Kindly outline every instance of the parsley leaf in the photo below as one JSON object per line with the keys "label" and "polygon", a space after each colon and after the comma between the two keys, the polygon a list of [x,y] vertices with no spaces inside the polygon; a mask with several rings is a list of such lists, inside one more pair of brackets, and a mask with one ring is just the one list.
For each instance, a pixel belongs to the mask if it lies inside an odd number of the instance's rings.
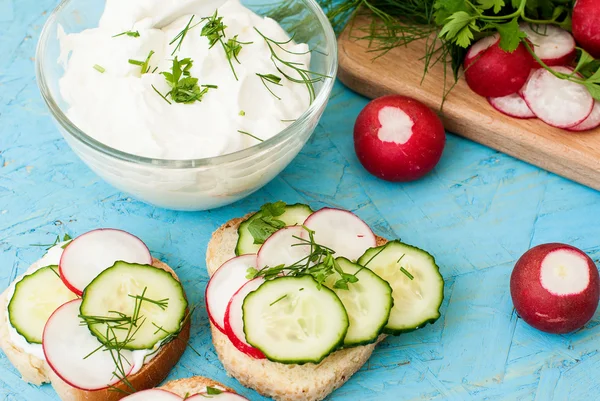
{"label": "parsley leaf", "polygon": [[465,48],[470,45],[474,38],[474,32],[478,32],[479,28],[476,22],[476,18],[464,11],[460,11],[451,15],[442,29],[440,30],[439,37],[456,42],[457,45]]}
{"label": "parsley leaf", "polygon": [[278,219],[276,217],[280,216],[285,212],[286,204],[287,203],[280,201],[273,203],[268,203],[262,206],[261,209],[250,222],[248,226],[248,230],[254,239],[254,244],[263,244],[268,237],[278,230],[286,226],[285,222]]}
{"label": "parsley leaf", "polygon": [[520,30],[518,18],[513,18],[510,22],[503,24],[496,24],[495,26],[497,30],[500,34],[501,39],[499,44],[502,49],[508,52],[514,52],[520,44],[521,40],[526,38],[527,36],[524,32]]}
{"label": "parsley leaf", "polygon": [[215,10],[215,13],[210,17],[201,18],[202,20],[207,22],[203,27],[200,35],[206,37],[209,41],[209,48],[211,48],[225,36],[224,30],[228,27],[223,24],[223,17],[218,17],[218,10]]}
{"label": "parsley leaf", "polygon": [[504,0],[478,0],[479,5],[480,4],[482,9],[486,10],[491,9],[493,8],[493,12],[496,14],[500,12],[505,5],[505,4]]}
{"label": "parsley leaf", "polygon": [[445,0],[443,1],[437,1],[434,3],[435,13],[435,21],[437,25],[444,25],[449,18],[454,14],[461,11],[465,12],[469,12],[470,10],[466,1],[462,0]]}
{"label": "parsley leaf", "polygon": [[188,104],[197,101],[201,101],[203,96],[207,93],[209,89],[213,89],[217,87],[213,85],[198,85],[198,78],[191,77],[190,70],[193,65],[193,61],[189,58],[179,60],[176,56],[173,61],[171,72],[161,72],[171,89],[166,95],[163,95],[155,89],[168,103],[167,97],[170,96],[173,101],[177,103],[184,103]]}

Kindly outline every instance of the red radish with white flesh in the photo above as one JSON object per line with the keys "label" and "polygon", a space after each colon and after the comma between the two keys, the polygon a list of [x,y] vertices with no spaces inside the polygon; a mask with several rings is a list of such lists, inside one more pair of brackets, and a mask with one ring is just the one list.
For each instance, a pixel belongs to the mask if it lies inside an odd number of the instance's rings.
{"label": "red radish with white flesh", "polygon": [[523,98],[518,94],[513,94],[498,98],[488,98],[488,102],[497,110],[502,113],[509,116],[522,119],[530,119],[536,117],[527,104]]}
{"label": "red radish with white flesh", "polygon": [[[527,39],[530,41],[535,54],[548,66],[563,66],[572,62],[576,56],[576,44],[572,35],[567,31],[561,28],[550,25],[538,25],[522,23],[519,28],[527,35]],[[539,68],[542,66],[536,62],[534,67]]]}
{"label": "red radish with white flesh", "polygon": [[310,253],[310,244],[304,245],[302,240],[303,234],[307,231],[301,226],[290,226],[281,229],[270,236],[264,243],[259,250],[257,257],[257,269],[262,269],[266,267],[274,267],[282,264],[288,266],[293,264],[307,257]]}
{"label": "red radish with white flesh", "polygon": [[127,350],[120,350],[122,366],[117,366],[110,352],[102,349],[102,345],[98,339],[92,335],[87,325],[82,324],[82,320],[79,316],[82,299],[77,299],[61,305],[51,316],[45,326],[42,344],[45,357],[52,370],[64,381],[73,387],[84,390],[92,391],[106,388],[117,383],[121,380],[114,373],[121,370],[129,374],[133,368],[128,361],[133,361],[132,352]]}
{"label": "red radish with white flesh", "polygon": [[88,284],[103,271],[112,266],[117,261],[149,265],[153,263],[149,248],[137,237],[124,231],[115,229],[97,229],[82,235],[70,242],[62,254],[59,265],[60,276],[67,287],[77,295],[82,295],[83,291]]}
{"label": "red radish with white flesh", "polygon": [[184,400],[189,401],[204,401],[208,398],[212,399],[216,399],[224,401],[249,401],[245,397],[229,392],[223,392],[219,394],[209,394],[207,393],[197,394]]}
{"label": "red radish with white flesh", "polygon": [[[322,246],[330,248],[335,251],[335,257],[344,257],[352,261],[355,261],[366,252],[367,249],[377,246],[375,236],[368,225],[357,216],[349,211],[330,208],[324,208],[310,215],[304,223],[305,226],[314,232],[314,238],[315,242]],[[308,239],[309,236],[305,229],[303,237]]]}
{"label": "red radish with white flesh", "polygon": [[579,132],[591,130],[600,127],[600,102],[595,100],[594,107],[592,111],[588,118],[581,123],[573,127],[568,128],[569,131]]}
{"label": "red radish with white flesh", "polygon": [[256,278],[243,285],[235,295],[231,299],[227,307],[225,315],[225,330],[228,337],[232,343],[238,350],[255,359],[264,359],[265,355],[259,350],[247,343],[244,331],[243,315],[242,308],[244,300],[249,293],[259,288],[265,281],[263,278]]}
{"label": "red radish with white flesh", "polygon": [[578,44],[596,58],[600,58],[600,2],[597,0],[577,0],[573,6],[572,21],[572,32]]}
{"label": "red radish with white flesh", "polygon": [[517,262],[512,273],[510,283],[510,289],[515,309],[522,319],[530,325],[542,331],[559,334],[572,332],[582,327],[593,317],[598,305],[600,294],[600,283],[598,271],[592,260],[582,251],[569,245],[557,243],[538,245],[526,252]]}
{"label": "red radish with white flesh", "polygon": [[[184,399],[177,395],[168,391],[160,389],[150,389],[136,392],[122,399],[122,401],[181,401]],[[187,398],[188,400],[191,398]]]}
{"label": "red radish with white flesh", "polygon": [[227,334],[224,327],[224,321],[226,309],[229,302],[233,296],[245,283],[249,281],[246,277],[248,273],[248,268],[256,268],[256,254],[248,254],[233,258],[223,264],[212,276],[207,286],[205,295],[206,305],[208,316],[215,327],[224,334]]}
{"label": "red radish with white flesh", "polygon": [[534,59],[521,42],[514,52],[506,52],[499,46],[500,40],[499,35],[494,35],[481,39],[470,48],[465,57],[464,64],[466,82],[473,91],[483,97],[501,97],[516,93],[525,83],[534,64]]}
{"label": "red radish with white flesh", "polygon": [[[533,73],[523,89],[523,96],[529,107],[538,118],[550,125],[559,128],[570,128],[582,123],[591,113],[594,106],[594,100],[585,86],[577,83],[556,77],[546,69],[538,69]],[[571,74],[573,70],[567,67],[553,67],[554,71],[566,74]]]}
{"label": "red radish with white flesh", "polygon": [[446,139],[445,130],[439,117],[430,109],[422,103],[414,99],[398,95],[391,95],[372,100],[358,115],[354,128],[354,139],[355,151],[359,160],[366,170],[375,176],[388,181],[397,182],[413,181],[422,177],[431,171],[438,163],[442,155]]}

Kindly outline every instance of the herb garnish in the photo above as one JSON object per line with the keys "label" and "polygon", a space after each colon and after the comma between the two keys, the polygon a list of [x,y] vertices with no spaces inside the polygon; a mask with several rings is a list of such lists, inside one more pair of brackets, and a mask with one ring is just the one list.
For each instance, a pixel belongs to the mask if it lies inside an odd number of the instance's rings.
{"label": "herb garnish", "polygon": [[[266,36],[255,27],[254,30],[263,38],[271,53],[271,60],[276,68],[282,76],[292,82],[304,84],[306,86],[309,93],[309,98],[311,103],[315,100],[316,92],[315,94],[314,83],[321,82],[330,77],[326,75],[311,71],[306,69],[302,63],[283,60],[278,54],[274,48],[278,48],[289,54],[297,55],[302,53],[298,53],[287,50],[284,45],[293,41],[294,37],[293,37],[286,41],[280,42]],[[282,69],[285,66],[298,74],[299,78],[291,76]]]}
{"label": "herb garnish", "polygon": [[314,236],[315,232],[304,226],[302,226],[308,234],[309,239],[302,238],[294,236],[299,242],[291,246],[299,246],[310,247],[308,255],[290,265],[280,265],[273,267],[267,266],[259,270],[252,268],[248,269],[248,273],[247,278],[251,279],[259,277],[269,280],[282,276],[290,276],[295,277],[309,275],[315,279],[319,289],[329,277],[334,274],[338,274],[340,278],[334,282],[333,288],[347,290],[349,289],[348,284],[358,282],[358,277],[354,274],[345,273],[339,263],[334,257],[335,251],[330,248],[319,244],[315,241]]}
{"label": "herb garnish", "polygon": [[209,395],[218,395],[222,393],[223,393],[223,391],[219,389],[209,386],[207,386],[206,389],[206,393]]}
{"label": "herb garnish", "polygon": [[256,140],[260,142],[263,142],[264,140],[248,132],[240,130],[238,130],[238,132],[244,135],[250,136],[251,137]]}
{"label": "herb garnish", "polygon": [[64,234],[62,240],[60,236],[58,234],[52,244],[31,244],[30,246],[42,247],[46,247],[45,250],[48,250],[55,246],[60,242],[68,242],[60,248],[65,249],[68,244],[72,241],[72,237],[68,234]]}
{"label": "herb garnish", "polygon": [[286,294],[282,296],[276,300],[272,302],[269,306],[273,306],[274,305],[287,297],[287,294]]}
{"label": "herb garnish", "polygon": [[128,60],[129,64],[140,66],[141,70],[141,74],[145,74],[149,72],[150,70],[149,62],[151,58],[155,53],[152,49],[148,55],[145,61],[142,61],[131,59]]}
{"label": "herb garnish", "polygon": [[140,35],[139,31],[133,31],[129,30],[116,35],[112,36],[113,38],[122,36],[126,35],[127,36],[136,38],[140,37]]}
{"label": "herb garnish", "polygon": [[106,71],[105,68],[97,64],[96,63],[93,67],[95,70],[101,73],[104,73]]}
{"label": "herb garnish", "polygon": [[169,44],[170,45],[174,44],[178,39],[179,41],[177,45],[171,54],[172,55],[173,55],[178,51],[180,50],[183,42],[188,32],[188,31],[192,29],[200,24],[200,22],[192,26],[190,26],[193,21],[195,17],[193,14],[185,28],[180,32],[175,37]]}
{"label": "herb garnish", "polygon": [[251,44],[253,42],[240,42],[237,35],[225,41],[225,29],[228,27],[223,24],[223,17],[218,16],[218,10],[215,10],[215,13],[211,16],[202,18],[202,21],[206,21],[206,24],[202,27],[201,36],[206,37],[209,41],[209,50],[218,42],[220,43],[224,50],[228,62],[236,80],[238,80],[238,77],[232,62],[233,58],[239,65],[240,63],[238,57],[243,45]]}
{"label": "herb garnish", "polygon": [[256,73],[257,76],[260,77],[263,84],[271,94],[279,100],[281,100],[281,98],[276,95],[267,84],[267,82],[271,83],[278,86],[284,86],[280,83],[282,79],[282,78],[276,75],[272,74],[262,74]]}
{"label": "herb garnish", "polygon": [[284,214],[286,206],[286,203],[282,201],[278,201],[274,203],[268,203],[261,206],[260,211],[255,216],[257,217],[252,217],[247,229],[254,239],[254,244],[263,244],[267,238],[280,229],[286,226],[285,222],[276,218]]}
{"label": "herb garnish", "polygon": [[193,103],[197,101],[201,101],[203,96],[211,89],[217,89],[216,85],[198,85],[198,78],[191,77],[190,70],[194,62],[189,58],[179,60],[176,56],[173,61],[171,72],[161,72],[171,89],[167,94],[163,95],[153,86],[153,89],[166,101],[170,104],[172,103],[166,98],[170,97],[175,103]]}

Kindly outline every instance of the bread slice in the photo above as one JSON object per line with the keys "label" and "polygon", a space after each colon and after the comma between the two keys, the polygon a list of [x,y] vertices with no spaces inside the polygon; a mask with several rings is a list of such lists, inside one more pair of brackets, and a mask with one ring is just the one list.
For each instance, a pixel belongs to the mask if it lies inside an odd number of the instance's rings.
{"label": "bread slice", "polygon": [[197,394],[206,392],[206,387],[210,387],[229,392],[236,393],[233,389],[225,386],[220,383],[208,378],[199,376],[192,377],[171,381],[158,388],[160,388],[175,394],[181,397],[191,396]]}
{"label": "bread slice", "polygon": [[[128,394],[122,392],[108,389],[96,391],[85,391],[72,387],[55,374],[45,361],[27,353],[11,342],[8,327],[8,317],[6,312],[8,301],[8,289],[0,295],[0,321],[4,323],[0,325],[0,347],[13,365],[21,374],[23,380],[33,384],[51,383],[61,400],[66,401],[117,401]],[[142,367],[141,371],[127,378],[135,389],[151,388],[159,384],[168,374],[186,349],[190,334],[190,320],[188,319],[179,335],[169,343],[162,347],[156,356]],[[178,279],[174,271],[166,264],[153,258],[153,266],[170,272],[174,278]],[[26,274],[34,270],[38,267],[37,261],[28,270]],[[121,383],[115,386],[124,390],[128,389],[125,384]]]}
{"label": "bread slice", "polygon": [[[227,336],[223,334],[211,324],[211,331],[214,345],[219,358],[230,375],[234,377],[243,385],[254,389],[261,394],[272,398],[278,401],[316,401],[321,400],[343,384],[357,371],[361,368],[371,355],[376,344],[371,344],[337,351],[328,356],[320,364],[289,365],[251,358],[238,350],[229,340]],[[247,219],[249,215],[242,218],[232,219],[215,231],[208,245],[206,259],[208,274],[212,275],[223,263],[235,256],[235,249],[238,238],[237,230],[241,222]],[[377,246],[384,245],[388,240],[377,236]],[[381,335],[378,342],[386,336]]]}

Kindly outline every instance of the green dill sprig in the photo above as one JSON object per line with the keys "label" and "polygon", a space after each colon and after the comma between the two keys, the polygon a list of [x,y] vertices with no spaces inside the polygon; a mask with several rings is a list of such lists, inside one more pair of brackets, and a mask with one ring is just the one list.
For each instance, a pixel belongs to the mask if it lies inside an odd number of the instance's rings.
{"label": "green dill sprig", "polygon": [[113,36],[112,37],[114,38],[122,36],[126,36],[125,35],[129,37],[138,38],[140,37],[140,35],[139,31],[134,31],[128,30],[130,31],[126,31]]}
{"label": "green dill sprig", "polygon": [[242,134],[250,137],[260,142],[263,142],[264,140],[246,131],[240,130],[237,131]]}
{"label": "green dill sprig", "polygon": [[261,78],[261,81],[266,88],[273,96],[279,100],[281,100],[281,98],[275,94],[272,90],[267,84],[267,82],[278,86],[283,86],[281,83],[282,78],[276,75],[272,74],[264,74],[256,73],[257,76]]}
{"label": "green dill sprig", "polygon": [[[290,51],[285,48],[284,45],[290,43],[293,39],[293,37],[286,41],[280,42],[266,36],[255,27],[254,26],[255,31],[261,36],[269,48],[271,55],[271,59],[275,67],[283,77],[292,82],[297,83],[304,84],[307,88],[309,94],[310,104],[315,100],[316,94],[314,87],[314,84],[318,82],[322,82],[326,79],[332,79],[329,76],[308,70],[305,67],[302,63],[288,61],[281,58],[275,49],[278,48],[289,54],[302,54]],[[294,77],[284,71],[283,67],[290,69],[296,73],[300,78]]]}
{"label": "green dill sprig", "polygon": [[150,67],[149,63],[151,58],[155,53],[152,49],[145,60],[146,61],[143,61],[131,59],[128,60],[129,64],[140,66],[141,70],[141,74],[145,74],[149,72],[151,67]]}
{"label": "green dill sprig", "polygon": [[249,268],[247,278],[250,279],[261,277],[267,280],[271,280],[281,276],[290,276],[295,277],[309,275],[314,278],[320,288],[331,275],[337,274],[339,278],[334,282],[333,287],[337,289],[349,290],[348,284],[358,282],[358,277],[354,274],[345,273],[339,263],[334,256],[336,252],[332,249],[317,243],[314,237],[315,232],[304,226],[301,227],[308,233],[309,238],[307,239],[296,236],[292,237],[299,242],[291,246],[308,247],[309,249],[306,256],[289,265],[280,265],[272,267],[267,266],[259,270],[254,268]]}
{"label": "green dill sprig", "polygon": [[192,15],[192,16],[182,31],[178,33],[175,37],[169,44],[170,45],[171,45],[177,41],[179,41],[177,45],[174,49],[171,54],[173,56],[176,52],[180,50],[183,42],[188,32],[192,29],[199,25],[202,22],[199,22],[196,24],[192,26],[191,25],[196,15]]}
{"label": "green dill sprig", "polygon": [[45,250],[49,250],[55,246],[60,242],[68,242],[62,246],[63,250],[72,240],[72,237],[68,234],[64,234],[62,239],[61,241],[61,236],[57,235],[53,243],[49,244],[30,244],[30,246],[41,247],[45,247]]}

